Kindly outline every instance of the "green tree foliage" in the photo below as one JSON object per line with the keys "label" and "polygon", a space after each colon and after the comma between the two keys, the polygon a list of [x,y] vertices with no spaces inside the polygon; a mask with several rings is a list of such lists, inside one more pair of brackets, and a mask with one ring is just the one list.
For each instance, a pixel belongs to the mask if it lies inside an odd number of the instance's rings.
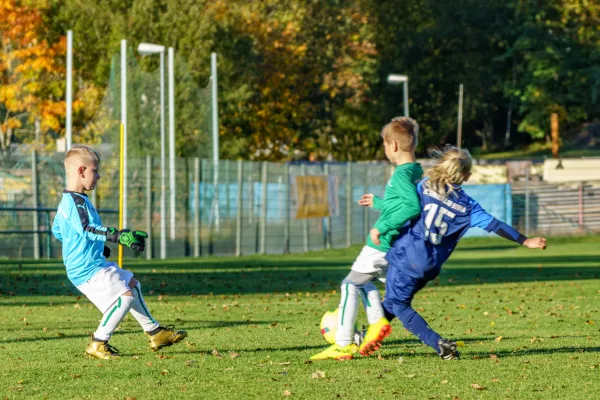
{"label": "green tree foliage", "polygon": [[[219,53],[220,157],[279,160],[307,157],[359,160],[381,156],[379,130],[391,117],[402,113],[402,87],[389,85],[385,80],[389,73],[408,74],[410,81],[410,114],[421,123],[420,152],[433,145],[456,142],[456,120],[459,83],[465,86],[463,144],[469,147],[497,148],[542,139],[549,129],[549,113],[559,112],[562,129],[570,129],[599,117],[600,58],[599,22],[600,4],[587,0],[514,1],[372,0],[268,0],[257,2],[238,0],[55,0],[44,16],[51,29],[47,36],[60,37],[69,28],[75,33],[75,62],[83,81],[106,87],[109,77],[112,55],[118,53],[120,39],[126,38],[134,48],[140,42],[152,42],[174,47],[177,52],[177,153],[181,156],[202,155],[210,145],[206,123],[206,92],[201,90],[209,83],[211,51]],[[158,56],[140,61],[148,73],[158,68]]]}
{"label": "green tree foliage", "polygon": [[510,49],[517,61],[517,85],[508,89],[508,93],[518,98],[520,115],[519,130],[527,133],[537,139],[548,133],[547,127],[550,113],[556,112],[568,127],[599,116],[600,110],[598,99],[600,85],[600,5],[597,1],[577,0],[554,0],[542,2],[529,0],[520,2],[517,9],[516,17],[519,21],[517,37]]}

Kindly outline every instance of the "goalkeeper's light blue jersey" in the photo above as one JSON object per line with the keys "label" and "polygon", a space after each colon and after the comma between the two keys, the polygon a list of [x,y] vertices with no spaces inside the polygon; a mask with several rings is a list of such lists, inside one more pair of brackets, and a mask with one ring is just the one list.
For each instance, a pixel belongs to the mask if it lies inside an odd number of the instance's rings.
{"label": "goalkeeper's light blue jersey", "polygon": [[106,228],[102,226],[99,214],[86,195],[82,193],[64,190],[63,195],[53,222],[52,233],[62,244],[63,259],[69,280],[77,287],[92,278],[97,272],[105,267],[106,261],[103,252],[106,239]]}
{"label": "goalkeeper's light blue jersey", "polygon": [[412,277],[430,280],[438,275],[443,264],[451,255],[462,236],[472,227],[479,227],[489,232],[493,232],[505,238],[522,244],[526,238],[506,224],[498,220],[484,210],[477,201],[468,196],[458,185],[454,189],[454,194],[447,197],[443,196],[428,188],[423,179],[417,186],[417,191],[422,209],[420,217],[411,221],[410,225],[402,229],[398,239],[386,256],[391,268],[399,268]]}

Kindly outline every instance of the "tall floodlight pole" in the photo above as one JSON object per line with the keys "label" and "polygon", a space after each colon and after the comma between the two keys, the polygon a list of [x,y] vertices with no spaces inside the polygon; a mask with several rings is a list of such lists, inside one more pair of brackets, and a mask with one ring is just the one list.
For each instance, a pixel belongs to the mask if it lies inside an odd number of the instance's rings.
{"label": "tall floodlight pole", "polygon": [[217,54],[214,52],[211,53],[211,79],[212,123],[213,153],[214,184],[214,192],[215,194],[214,199],[215,225],[218,232],[219,229],[220,222],[219,219],[219,203],[218,196],[219,192],[218,188],[219,156],[219,128],[218,121],[217,80]]}
{"label": "tall floodlight pole", "polygon": [[408,92],[408,76],[404,75],[394,74],[389,74],[387,78],[387,82],[391,84],[403,83],[403,98],[404,112],[404,116],[409,117],[409,106],[408,101],[409,97]]}
{"label": "tall floodlight pole", "polygon": [[462,128],[463,106],[463,84],[459,84],[459,95],[458,110],[458,114],[457,141],[457,147],[461,149],[462,141]]}
{"label": "tall floodlight pole", "polygon": [[73,68],[72,59],[73,55],[72,50],[72,45],[73,35],[71,30],[67,30],[67,43],[66,66],[66,112],[66,152],[70,149],[72,145],[72,80]]}
{"label": "tall floodlight pole", "polygon": [[127,40],[121,40],[121,123],[123,127],[123,173],[123,191],[122,193],[123,201],[122,224],[123,228],[127,228]]}
{"label": "tall floodlight pole", "polygon": [[165,124],[164,83],[164,74],[165,64],[164,59],[165,47],[161,45],[146,43],[140,43],[138,47],[138,52],[143,55],[160,54],[160,113],[161,125],[160,129],[161,133],[161,159],[160,163],[161,167],[161,172],[160,213],[161,217],[160,228],[161,235],[160,240],[160,258],[165,260],[167,255],[166,250],[166,239],[167,235],[166,230],[166,206],[165,157]]}
{"label": "tall floodlight pole", "polygon": [[169,141],[170,193],[170,204],[171,240],[174,241],[176,233],[176,181],[175,177],[176,173],[175,164],[175,107],[174,94],[175,90],[174,85],[174,49],[171,47],[168,48],[168,97],[169,105]]}

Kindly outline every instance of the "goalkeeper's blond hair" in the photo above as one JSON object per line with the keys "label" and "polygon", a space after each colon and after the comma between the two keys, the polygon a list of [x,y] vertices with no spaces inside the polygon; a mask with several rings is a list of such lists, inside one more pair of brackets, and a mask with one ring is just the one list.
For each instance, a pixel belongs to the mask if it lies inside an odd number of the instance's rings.
{"label": "goalkeeper's blond hair", "polygon": [[97,151],[89,146],[85,145],[73,145],[66,153],[64,162],[66,167],[69,160],[75,157],[89,161],[94,162],[99,165],[100,163],[100,157]]}
{"label": "goalkeeper's blond hair", "polygon": [[436,164],[427,170],[425,175],[430,178],[425,182],[426,187],[444,196],[449,196],[454,193],[455,185],[459,186],[468,179],[471,173],[472,165],[472,158],[468,150],[448,145],[442,150],[434,150],[431,155],[438,160]]}

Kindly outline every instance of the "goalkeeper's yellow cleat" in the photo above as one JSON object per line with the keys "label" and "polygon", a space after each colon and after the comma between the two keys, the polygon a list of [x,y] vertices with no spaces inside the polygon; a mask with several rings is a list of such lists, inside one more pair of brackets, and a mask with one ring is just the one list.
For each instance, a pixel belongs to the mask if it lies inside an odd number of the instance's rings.
{"label": "goalkeeper's yellow cleat", "polygon": [[85,355],[90,358],[105,359],[111,359],[120,358],[120,354],[119,354],[117,349],[108,344],[108,342],[100,342],[91,340],[88,344],[85,350]]}
{"label": "goalkeeper's yellow cleat", "polygon": [[163,347],[169,346],[182,340],[187,336],[187,332],[182,330],[180,331],[175,331],[173,325],[168,325],[170,326],[161,327],[160,331],[153,335],[146,334],[149,339],[149,345],[152,351],[156,351]]}
{"label": "goalkeeper's yellow cleat", "polygon": [[343,347],[336,344],[334,344],[322,352],[315,355],[310,358],[310,360],[324,360],[328,359],[339,360],[347,360],[352,359],[354,355],[358,350],[357,344],[351,344]]}
{"label": "goalkeeper's yellow cleat", "polygon": [[386,318],[382,318],[375,323],[370,325],[369,325],[368,329],[359,348],[359,353],[364,356],[368,356],[378,350],[381,346],[381,342],[387,337],[391,334],[392,328],[389,322]]}

